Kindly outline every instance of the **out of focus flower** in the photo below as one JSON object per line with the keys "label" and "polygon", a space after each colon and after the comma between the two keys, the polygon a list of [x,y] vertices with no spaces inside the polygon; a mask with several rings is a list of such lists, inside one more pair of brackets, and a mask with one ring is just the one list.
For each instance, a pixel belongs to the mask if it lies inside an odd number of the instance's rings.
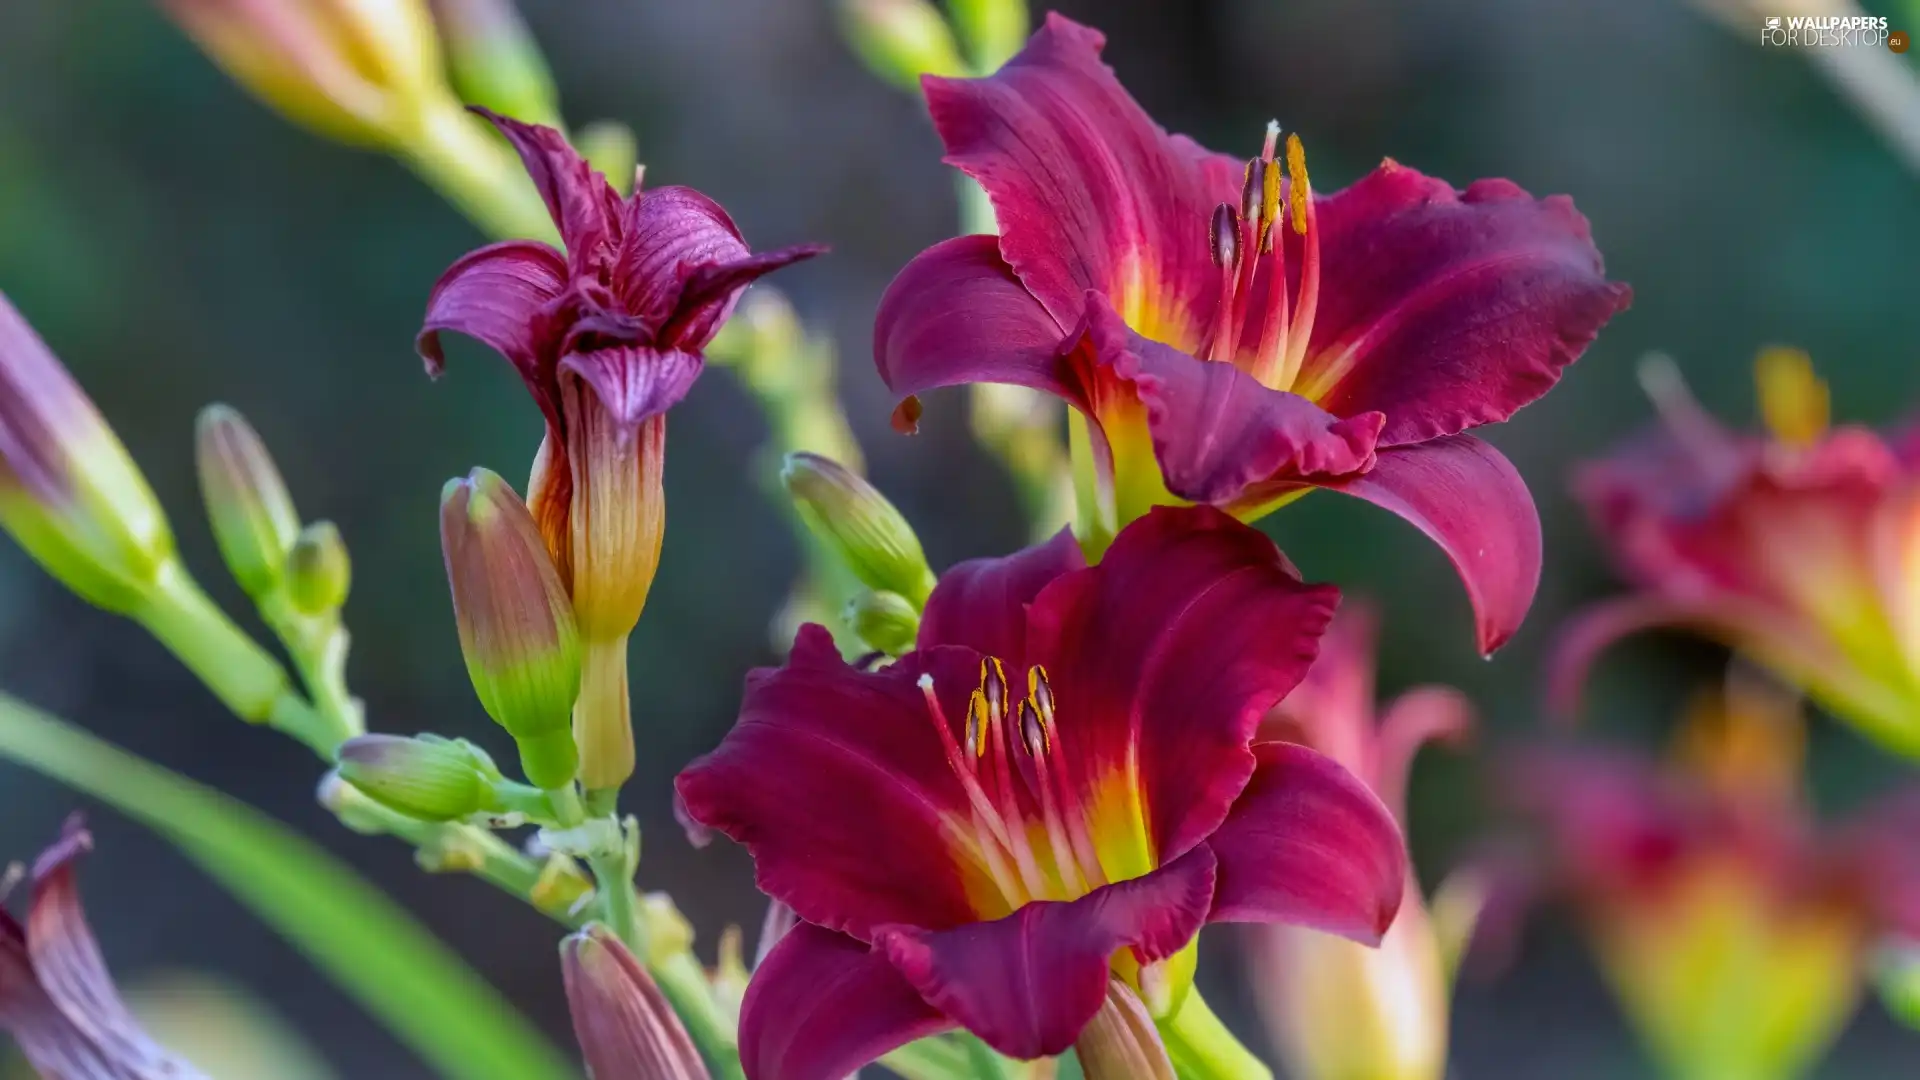
{"label": "out of focus flower", "polygon": [[1575,705],[1592,662],[1605,647],[1623,635],[1654,627],[1679,626],[1706,634],[1761,663],[1873,737],[1909,755],[1920,754],[1920,439],[1887,439],[1863,427],[1826,428],[1827,395],[1803,353],[1775,349],[1759,358],[1759,393],[1766,432],[1731,432],[1697,407],[1669,365],[1654,363],[1644,370],[1664,422],[1663,429],[1578,472],[1574,486],[1617,566],[1637,591],[1599,604],[1575,620],[1563,636],[1554,671],[1554,698],[1564,710]]}
{"label": "out of focus flower", "polygon": [[719,204],[688,187],[661,187],[623,199],[555,130],[485,113],[517,149],[565,242],[565,253],[535,241],[511,241],[482,248],[454,263],[434,287],[417,346],[431,373],[442,370],[441,331],[460,331],[492,347],[516,366],[548,424],[530,482],[528,502],[576,610],[583,647],[582,691],[575,719],[584,782],[591,790],[617,787],[633,770],[633,746],[627,699],[626,646],[657,569],[664,516],[661,488],[666,411],[684,396],[704,366],[703,350],[753,279],[823,250],[809,245],[753,255]]}
{"label": "out of focus flower", "polygon": [[[68,821],[60,840],[39,857],[32,868],[27,912],[23,924],[0,906],[0,1028],[12,1035],[29,1063],[41,1076],[63,1080],[197,1080],[202,1074],[152,1041],[136,1022],[119,995],[83,913],[73,866],[80,855],[91,849],[91,838],[77,818]],[[7,899],[0,889],[0,905]]]}
{"label": "out of focus flower", "polygon": [[761,888],[803,919],[766,958],[746,994],[741,1031],[742,1057],[753,1080],[828,1080],[918,1036],[961,1026],[1012,1058],[1056,1055],[1075,1043],[1106,1000],[1109,976],[1120,978],[1171,1025],[1206,1006],[1188,993],[1197,931],[1207,922],[1291,922],[1377,943],[1400,903],[1406,855],[1389,812],[1333,760],[1298,745],[1254,742],[1261,718],[1305,674],[1336,599],[1333,588],[1303,585],[1268,539],[1209,507],[1155,510],[1122,532],[1101,564],[1089,569],[1070,534],[1007,558],[964,563],[946,573],[928,601],[916,651],[875,672],[847,666],[822,627],[804,627],[785,668],[750,675],[740,721],[718,749],[682,772],[677,785],[687,816],[748,846]]}
{"label": "out of focus flower", "polygon": [[517,494],[498,475],[476,468],[468,478],[450,481],[443,490],[441,512],[442,543],[460,639],[470,678],[486,712],[515,738],[528,780],[551,791],[572,783],[580,763],[570,719],[581,681],[580,645],[571,602],[530,515]]}
{"label": "out of focus flower", "polygon": [[[1275,925],[1249,928],[1254,950],[1248,961],[1256,995],[1293,1080],[1440,1080],[1446,1072],[1451,986],[1448,958],[1466,927],[1436,925],[1410,867],[1399,915],[1376,950],[1308,928]],[[1473,711],[1460,693],[1440,686],[1415,688],[1392,702],[1376,719],[1374,701],[1375,614],[1366,607],[1348,607],[1336,617],[1306,678],[1263,722],[1260,737],[1305,744],[1335,759],[1374,791],[1406,827],[1405,783],[1414,754],[1429,739],[1460,739],[1470,732]]]}
{"label": "out of focus flower", "polygon": [[604,1080],[707,1080],[709,1073],[676,1013],[643,967],[613,934],[596,924],[567,937],[561,947],[564,980],[574,1026],[590,1076]]}
{"label": "out of focus flower", "polygon": [[559,122],[558,94],[547,62],[512,0],[427,0],[446,58],[448,72],[454,91],[462,101],[532,122],[555,125]]}
{"label": "out of focus flower", "polygon": [[1600,965],[1645,1045],[1676,1080],[1791,1080],[1815,1064],[1856,1005],[1870,948],[1885,934],[1913,935],[1920,927],[1920,847],[1912,798],[1896,798],[1835,830],[1819,831],[1800,799],[1803,724],[1795,700],[1751,675],[1736,674],[1725,692],[1703,698],[1693,710],[1668,767],[1591,750],[1538,752],[1515,763],[1509,794],[1541,830],[1529,891],[1570,902],[1583,918]]}
{"label": "out of focus flower", "polygon": [[838,0],[838,9],[846,38],[871,71],[888,81],[908,89],[919,89],[921,75],[960,76],[969,72],[951,28],[941,11],[929,0]]}
{"label": "out of focus flower", "polygon": [[287,116],[327,136],[349,142],[386,145],[406,137],[429,103],[440,107],[452,102],[441,72],[438,40],[423,0],[160,0],[160,7],[187,31],[207,54],[244,87]]}
{"label": "out of focus flower", "polygon": [[991,197],[1001,234],[960,237],[927,250],[899,274],[881,304],[874,339],[880,374],[901,396],[962,383],[1007,382],[1055,393],[1074,406],[1083,466],[1081,540],[1097,551],[1116,529],[1157,503],[1204,502],[1251,520],[1317,486],[1344,491],[1396,511],[1436,540],[1459,567],[1475,605],[1482,650],[1504,643],[1525,615],[1538,581],[1540,533],[1531,497],[1509,462],[1464,430],[1503,419],[1546,392],[1630,293],[1605,278],[1585,220],[1563,196],[1538,201],[1505,180],[1478,181],[1464,192],[1390,160],[1342,193],[1314,195],[1297,137],[1280,153],[1276,126],[1251,162],[1210,153],[1157,127],[1100,61],[1100,34],[1055,15],[1016,58],[986,80],[926,79],[929,106],[952,163],[979,182]]}

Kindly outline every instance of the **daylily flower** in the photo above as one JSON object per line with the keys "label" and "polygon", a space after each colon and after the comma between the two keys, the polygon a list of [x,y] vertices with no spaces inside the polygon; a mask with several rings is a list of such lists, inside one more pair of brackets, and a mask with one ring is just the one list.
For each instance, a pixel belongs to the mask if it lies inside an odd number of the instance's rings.
{"label": "daylily flower", "polygon": [[[953,163],[991,196],[1001,234],[958,237],[923,252],[896,277],[877,314],[874,355],[883,379],[901,396],[965,382],[1010,382],[1058,394],[1080,412],[1073,435],[1093,478],[1082,485],[1082,540],[1096,553],[1113,531],[1157,503],[1203,502],[1251,520],[1317,486],[1348,492],[1400,514],[1438,542],[1459,568],[1476,608],[1481,649],[1500,646],[1521,622],[1538,582],[1540,537],[1533,501],[1509,462],[1465,430],[1505,419],[1546,392],[1630,294],[1605,278],[1585,220],[1564,196],[1537,200],[1506,180],[1480,180],[1463,192],[1389,159],[1351,188],[1326,197],[1312,191],[1300,142],[1270,126],[1260,155],[1242,163],[1158,128],[1101,62],[1102,35],[1054,14],[1020,54],[989,79],[923,81],[934,121]],[[909,396],[896,424],[907,427],[919,404]]]}
{"label": "daylily flower", "polygon": [[494,348],[516,367],[546,419],[547,431],[534,465],[527,500],[576,608],[583,648],[581,705],[575,719],[584,781],[589,788],[615,787],[631,772],[633,753],[626,698],[626,638],[637,621],[658,565],[664,510],[661,485],[666,411],[684,397],[704,366],[702,351],[731,312],[743,289],[761,275],[821,252],[820,246],[791,247],[755,255],[721,206],[689,187],[647,189],[625,200],[554,130],[479,111],[495,123],[520,154],[564,241],[565,253],[537,241],[506,241],[471,252],[448,269],[434,287],[416,347],[432,374],[442,371],[441,331],[460,331]]}
{"label": "daylily flower", "polygon": [[1598,653],[1625,634],[1662,626],[1687,627],[1732,647],[1804,689],[1817,702],[1897,751],[1920,755],[1920,442],[1910,433],[1890,440],[1857,425],[1827,429],[1827,396],[1803,352],[1770,349],[1756,368],[1767,433],[1731,432],[1697,407],[1670,366],[1650,365],[1644,374],[1664,420],[1663,430],[1579,471],[1574,486],[1616,564],[1637,591],[1602,603],[1576,619],[1564,634],[1555,662],[1554,699],[1570,710]]}
{"label": "daylily flower", "polygon": [[[1472,911],[1457,904],[1430,912],[1410,866],[1400,913],[1376,950],[1305,927],[1276,925],[1251,928],[1250,970],[1257,999],[1294,1080],[1439,1080],[1446,1073],[1452,960],[1467,929],[1444,916]],[[1335,618],[1308,677],[1262,723],[1261,737],[1301,743],[1327,754],[1372,788],[1406,828],[1405,782],[1416,751],[1431,738],[1458,740],[1471,733],[1472,709],[1461,693],[1438,685],[1415,688],[1396,699],[1375,719],[1373,650],[1378,619],[1370,608],[1349,606]]]}
{"label": "daylily flower", "polygon": [[1304,585],[1268,539],[1212,508],[1158,509],[1123,530],[1101,564],[1090,569],[1069,532],[1011,557],[963,563],[948,572],[929,598],[915,651],[877,672],[846,665],[823,627],[803,627],[786,666],[750,675],[739,722],[719,748],[684,771],[676,784],[687,816],[748,846],[761,888],[801,918],[756,972],[744,1005],[740,1047],[751,1080],[835,1079],[914,1037],[962,1026],[1002,1053],[1025,1060],[1066,1051],[1102,1006],[1111,977],[1125,981],[1177,1037],[1182,1022],[1212,1017],[1190,986],[1194,936],[1205,922],[1293,922],[1377,943],[1400,902],[1406,855],[1389,812],[1333,760],[1298,745],[1255,742],[1259,721],[1304,675],[1337,598],[1332,587]]}
{"label": "daylily flower", "polygon": [[[73,867],[79,856],[92,848],[91,839],[77,817],[69,820],[58,842],[39,856],[32,869],[28,909],[23,925],[0,906],[0,1026],[14,1038],[29,1064],[42,1076],[64,1080],[197,1080],[204,1075],[153,1042],[133,1018],[116,989],[83,913]],[[0,904],[6,900],[6,888],[0,888]]]}
{"label": "daylily flower", "polygon": [[1791,1080],[1816,1063],[1855,1007],[1871,949],[1885,935],[1912,936],[1920,918],[1920,858],[1911,797],[1897,797],[1836,829],[1819,830],[1799,796],[1803,726],[1795,700],[1749,673],[1699,702],[1681,734],[1676,762],[1664,768],[1620,753],[1545,751],[1516,762],[1511,794],[1542,831],[1530,891],[1571,901],[1584,920],[1601,967],[1649,1051],[1676,1080]]}

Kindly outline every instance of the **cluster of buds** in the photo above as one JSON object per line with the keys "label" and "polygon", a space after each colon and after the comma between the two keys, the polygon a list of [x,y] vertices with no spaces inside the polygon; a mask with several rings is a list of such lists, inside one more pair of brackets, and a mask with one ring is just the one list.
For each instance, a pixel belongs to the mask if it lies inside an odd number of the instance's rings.
{"label": "cluster of buds", "polygon": [[917,535],[900,511],[871,484],[841,464],[818,454],[802,452],[789,455],[780,476],[805,527],[864,586],[847,604],[843,619],[858,639],[874,650],[895,657],[912,649],[924,607],[936,581]]}

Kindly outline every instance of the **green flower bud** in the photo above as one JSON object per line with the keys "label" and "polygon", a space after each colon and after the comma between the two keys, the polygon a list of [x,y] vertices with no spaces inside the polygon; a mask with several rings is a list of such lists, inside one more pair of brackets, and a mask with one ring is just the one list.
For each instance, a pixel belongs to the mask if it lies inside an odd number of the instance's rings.
{"label": "green flower bud", "polygon": [[571,783],[580,765],[570,718],[581,684],[581,649],[572,603],[529,511],[514,490],[495,473],[477,468],[467,478],[450,481],[443,490],[441,512],[442,544],[461,644],[472,684],[487,713],[516,739],[527,779],[545,790]]}
{"label": "green flower bud", "polygon": [[1026,0],[946,0],[955,26],[966,47],[967,54],[980,72],[989,72],[997,69],[1016,54],[1024,45],[1030,32],[1031,18]]}
{"label": "green flower bud", "polygon": [[373,800],[400,813],[425,821],[450,821],[501,808],[493,788],[500,775],[490,757],[469,742],[425,735],[412,738],[374,734],[351,738],[338,750],[337,769],[342,778]]}
{"label": "green flower bud", "polygon": [[917,95],[922,75],[963,76],[970,73],[944,16],[927,0],[840,0],[839,6],[843,31],[850,45],[875,75]]}
{"label": "green flower bud", "polygon": [[295,608],[311,617],[337,612],[347,599],[351,580],[351,563],[343,540],[334,524],[326,520],[309,524],[299,533],[288,556],[286,582]]}
{"label": "green flower bud", "polygon": [[845,621],[866,645],[894,657],[913,650],[920,623],[919,612],[901,595],[887,591],[865,591],[856,596],[847,606]]}
{"label": "green flower bud", "polygon": [[551,71],[538,45],[511,0],[430,0],[429,6],[441,39],[452,87],[459,99],[529,123],[560,127],[557,93]]}
{"label": "green flower bud", "polygon": [[918,610],[936,583],[916,534],[898,510],[873,486],[844,467],[820,455],[802,452],[788,455],[781,478],[809,529],[833,549],[857,578],[871,589],[895,592]]}
{"label": "green flower bud", "polygon": [[143,475],[85,393],[10,303],[0,293],[0,523],[44,569],[89,603],[125,615],[145,606],[165,568],[176,563],[174,541],[165,515]]}
{"label": "green flower bud", "polygon": [[301,526],[291,499],[275,463],[257,433],[235,409],[217,403],[203,410],[196,424],[196,465],[210,524],[229,570],[248,596],[259,598],[279,587]]}

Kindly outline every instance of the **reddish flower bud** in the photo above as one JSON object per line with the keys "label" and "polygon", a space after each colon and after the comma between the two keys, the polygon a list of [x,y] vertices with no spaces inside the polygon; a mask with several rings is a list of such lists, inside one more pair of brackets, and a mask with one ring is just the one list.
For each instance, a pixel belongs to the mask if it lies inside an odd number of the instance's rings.
{"label": "reddish flower bud", "polygon": [[619,940],[603,927],[592,926],[567,938],[561,946],[564,979],[575,1030],[591,1076],[656,1080],[707,1080],[709,1073],[677,1015],[642,966]]}

